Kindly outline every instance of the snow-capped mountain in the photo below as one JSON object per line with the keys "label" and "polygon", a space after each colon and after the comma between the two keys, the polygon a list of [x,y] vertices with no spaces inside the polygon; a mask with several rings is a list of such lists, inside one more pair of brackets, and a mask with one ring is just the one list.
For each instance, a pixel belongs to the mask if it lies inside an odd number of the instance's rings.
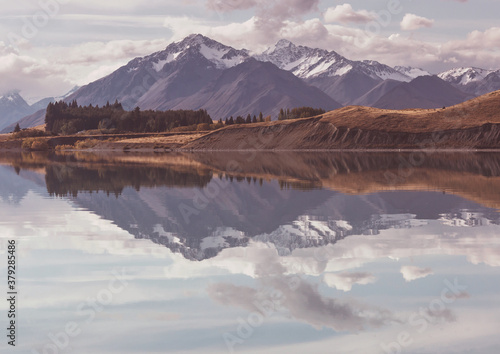
{"label": "snow-capped mountain", "polygon": [[31,113],[30,107],[25,100],[21,97],[17,91],[13,91],[0,96],[0,130],[10,125],[18,120],[23,117]]}
{"label": "snow-capped mountain", "polygon": [[[19,123],[21,129],[32,127],[44,124],[45,113],[47,105],[52,102],[63,100],[76,91],[80,87],[76,86],[63,96],[55,97],[50,97],[42,99],[34,103],[30,107],[24,100],[20,95],[17,99],[22,108],[28,105],[28,109],[24,108],[21,113],[16,116],[15,120],[11,121],[9,125],[1,127],[0,123],[0,133],[8,133],[13,131],[17,123]],[[25,105],[23,104],[23,100],[27,104]],[[18,100],[20,96],[21,100]]]}
{"label": "snow-capped mountain", "polygon": [[319,77],[331,77],[342,76],[351,71],[358,71],[367,75],[373,79],[392,79],[406,82],[411,80],[410,77],[388,66],[375,61],[368,60],[362,61],[353,61],[346,58],[333,51],[303,46],[298,46],[287,40],[282,39],[261,54],[253,56],[258,60],[271,62],[282,69],[290,71],[295,75],[304,79],[309,79]]}
{"label": "snow-capped mountain", "polygon": [[[195,34],[189,36],[182,40],[171,44],[163,51],[158,52],[146,57],[142,60],[138,60],[138,62],[149,61],[152,65],[155,71],[159,72],[164,68],[165,64],[170,63],[176,60],[181,60],[184,56],[196,54],[202,56],[209,61],[214,64],[217,69],[226,69],[240,64],[249,57],[248,51],[244,49],[242,50],[237,50],[206,37],[199,34]],[[128,69],[133,71],[136,67],[132,67]]]}
{"label": "snow-capped mountain", "polygon": [[246,50],[238,50],[224,45],[204,36],[198,34],[189,36],[181,41],[172,43],[164,50],[145,57],[135,59],[111,74],[82,88],[68,98],[68,100],[76,99],[79,104],[96,104],[101,105],[118,99],[128,110],[137,106],[143,109],[206,109],[214,119],[225,118],[231,116],[253,114],[276,115],[281,108],[291,108],[305,105],[327,109],[333,109],[342,106],[325,93],[308,85],[296,76],[269,63],[260,62],[250,57]]}
{"label": "snow-capped mountain", "polygon": [[346,73],[352,69],[351,62],[335,52],[331,52],[321,49],[317,49],[301,46],[297,46],[288,40],[282,39],[273,46],[269,48],[261,54],[253,56],[258,60],[271,62],[283,70],[291,71],[294,75],[303,79],[319,76],[340,76]]}
{"label": "snow-capped mountain", "polygon": [[500,89],[500,70],[490,70],[473,67],[462,67],[443,72],[438,75],[441,79],[450,83],[456,87],[468,93],[478,96]]}
{"label": "snow-capped mountain", "polygon": [[291,72],[308,83],[319,88],[337,101],[344,105],[350,105],[383,81],[388,79],[403,82],[411,81],[412,77],[381,63],[372,60],[356,61],[350,60],[333,51],[303,46],[298,46],[287,40],[282,39],[261,54],[253,56],[258,60],[271,62],[280,68]]}
{"label": "snow-capped mountain", "polygon": [[493,70],[487,70],[473,67],[467,68],[462,67],[449,70],[439,74],[438,76],[442,79],[453,84],[462,85],[464,86],[470,83],[481,81],[485,79],[488,75],[494,72]]}

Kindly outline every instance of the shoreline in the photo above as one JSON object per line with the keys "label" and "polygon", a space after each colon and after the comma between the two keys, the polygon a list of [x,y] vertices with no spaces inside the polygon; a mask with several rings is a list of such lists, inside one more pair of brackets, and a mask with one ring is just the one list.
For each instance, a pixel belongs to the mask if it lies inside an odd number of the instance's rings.
{"label": "shoreline", "polygon": [[164,148],[146,147],[121,149],[117,147],[77,149],[60,149],[38,150],[31,150],[20,148],[5,148],[0,145],[0,153],[5,152],[23,153],[24,152],[95,152],[118,153],[132,153],[136,152],[147,153],[185,153],[208,152],[212,153],[237,152],[243,153],[250,152],[276,153],[297,152],[335,152],[364,153],[411,153],[420,152],[429,154],[436,153],[455,153],[459,152],[468,153],[500,153],[500,148],[496,149],[492,149],[448,148],[422,149],[386,148],[383,149],[379,148],[362,148],[356,149],[352,148],[342,149],[324,149],[320,148],[316,149],[195,149],[173,148]]}

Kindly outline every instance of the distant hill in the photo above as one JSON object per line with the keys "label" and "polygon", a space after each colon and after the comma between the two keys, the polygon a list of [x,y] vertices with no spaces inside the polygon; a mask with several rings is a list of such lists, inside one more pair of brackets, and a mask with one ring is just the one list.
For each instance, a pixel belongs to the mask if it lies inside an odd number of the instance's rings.
{"label": "distant hill", "polygon": [[352,102],[353,105],[368,106],[372,106],[380,99],[386,94],[401,84],[401,82],[394,80],[389,79],[380,83],[369,91],[363,95]]}
{"label": "distant hill", "polygon": [[13,131],[15,127],[16,124],[19,123],[21,129],[34,127],[39,125],[44,124],[44,123],[46,108],[43,108],[34,113],[27,116],[13,123],[6,127],[1,131],[0,132],[3,133],[8,133]]}
{"label": "distant hill", "polygon": [[388,109],[427,108],[440,108],[454,105],[463,102],[468,99],[473,98],[474,96],[463,92],[436,76],[420,76],[408,83],[401,83],[393,88],[382,96],[376,102],[371,105],[374,107]]}

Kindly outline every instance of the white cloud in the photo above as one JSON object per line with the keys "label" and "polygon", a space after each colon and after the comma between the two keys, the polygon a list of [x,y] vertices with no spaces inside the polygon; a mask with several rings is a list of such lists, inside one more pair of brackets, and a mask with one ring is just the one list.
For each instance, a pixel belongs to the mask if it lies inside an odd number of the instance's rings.
{"label": "white cloud", "polygon": [[433,272],[431,268],[421,268],[414,266],[402,266],[400,271],[403,276],[404,279],[408,282],[410,282],[417,279],[426,277],[429,275],[433,274]]}
{"label": "white cloud", "polygon": [[413,14],[408,13],[404,17],[401,23],[400,24],[402,30],[410,31],[415,30],[426,27],[429,28],[433,26],[434,22],[434,20],[423,17]]}
{"label": "white cloud", "polygon": [[376,280],[375,276],[369,273],[361,272],[355,272],[351,273],[345,272],[347,273],[328,273],[324,274],[323,279],[326,284],[331,287],[347,292],[351,290],[354,284],[366,285],[367,284],[374,283]]}
{"label": "white cloud", "polygon": [[26,55],[21,55],[11,50],[2,49],[0,44],[0,92],[6,92],[14,89],[20,90],[23,96],[34,94],[38,92],[46,92],[47,96],[51,94],[60,94],[61,91],[68,90],[72,85],[67,76],[67,71],[63,68],[53,65],[53,63],[46,59],[42,59]]}
{"label": "white cloud", "polygon": [[167,40],[161,39],[155,40],[144,40],[140,41],[126,40],[119,40],[104,42],[88,42],[69,48],[54,48],[58,52],[65,52],[64,56],[59,57],[56,63],[69,64],[84,64],[101,63],[114,60],[126,60],[131,59],[137,56],[142,56],[150,54],[156,51],[164,49],[168,44]]}
{"label": "white cloud", "polygon": [[136,56],[142,56],[163,49],[168,43],[165,39],[139,41],[123,40],[104,42],[89,42],[70,47],[29,48],[21,54],[11,47],[0,42],[0,94],[15,89],[20,90],[22,96],[29,101],[36,99],[64,94],[76,84],[80,85],[88,83],[110,73]]}
{"label": "white cloud", "polygon": [[500,27],[493,27],[488,29],[483,32],[476,30],[469,33],[465,39],[461,40],[450,41],[443,46],[449,50],[461,51],[474,50],[489,50],[492,52],[498,52],[498,48],[500,47]]}
{"label": "white cloud", "polygon": [[367,23],[374,20],[376,18],[376,14],[369,12],[365,10],[354,11],[350,4],[344,3],[346,4],[338,5],[335,7],[328,8],[324,15],[324,20],[328,23],[338,22],[339,23]]}

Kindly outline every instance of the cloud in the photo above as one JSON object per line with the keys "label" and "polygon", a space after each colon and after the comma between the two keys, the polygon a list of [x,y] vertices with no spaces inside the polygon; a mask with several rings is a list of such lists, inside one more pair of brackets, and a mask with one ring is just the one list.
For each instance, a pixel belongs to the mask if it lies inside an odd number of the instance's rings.
{"label": "cloud", "polygon": [[452,41],[446,43],[443,47],[447,50],[459,51],[463,52],[469,50],[482,50],[497,51],[498,47],[500,47],[500,27],[493,27],[488,29],[483,32],[476,30],[471,32],[467,35],[465,39]]}
{"label": "cloud", "polygon": [[324,20],[328,23],[338,22],[339,23],[367,23],[374,20],[376,18],[376,14],[369,12],[365,10],[354,11],[350,4],[345,3],[345,4],[334,7],[328,8],[324,15]]}
{"label": "cloud", "polygon": [[73,47],[69,49],[65,48],[57,48],[56,51],[64,51],[67,53],[57,61],[64,64],[86,64],[99,63],[116,60],[127,60],[139,56],[144,56],[165,48],[168,44],[166,40],[160,39],[156,40],[142,40],[138,41],[128,40],[117,40],[105,42],[87,42]]}
{"label": "cloud", "polygon": [[15,89],[19,90],[24,98],[30,101],[51,96],[59,96],[67,91],[77,84],[82,85],[97,79],[114,71],[134,57],[148,54],[166,47],[167,41],[160,39],[139,41],[125,40],[120,40],[104,42],[87,42],[71,47],[32,48],[21,53],[0,41],[0,94]]}
{"label": "cloud", "polygon": [[427,277],[429,275],[433,274],[433,272],[431,268],[421,268],[414,266],[403,266],[400,271],[403,276],[404,279],[408,282],[421,278]]}
{"label": "cloud", "polygon": [[[287,267],[282,264],[282,259],[277,252],[269,249],[255,260],[255,273],[259,290],[255,288],[224,283],[217,283],[210,285],[207,289],[209,296],[220,304],[239,307],[251,312],[261,312],[263,316],[268,316],[277,311],[289,313],[292,317],[305,322],[317,328],[327,327],[339,331],[359,331],[371,327],[379,327],[397,320],[390,311],[366,304],[352,301],[348,302],[329,297],[323,296],[320,292],[317,284],[313,284],[297,275],[287,275]],[[363,282],[362,278],[370,278],[369,274],[353,273],[350,277],[355,281]],[[268,310],[263,312],[264,308]]]}
{"label": "cloud", "polygon": [[329,286],[347,292],[351,290],[353,285],[356,284],[366,285],[367,284],[374,283],[377,279],[370,273],[361,272],[355,273],[346,273],[334,274],[336,273],[326,273],[323,277],[324,282]]}
{"label": "cloud", "polygon": [[24,97],[26,91],[34,94],[37,92],[45,92],[49,95],[52,94],[56,95],[65,90],[69,90],[72,86],[71,82],[67,78],[67,71],[63,68],[57,66],[48,60],[25,55],[21,55],[12,50],[6,49],[0,45],[0,94],[7,91],[20,90]]}
{"label": "cloud", "polygon": [[[199,25],[207,27],[205,31],[193,31],[183,30],[177,26],[170,27],[176,33],[175,38],[179,32],[188,33],[199,32],[210,36],[211,35],[216,39],[225,38],[227,44],[235,44],[239,47],[244,46],[244,47],[261,50],[280,39],[282,32],[286,31],[290,23],[296,23],[303,24],[302,17],[310,13],[318,10],[319,0],[239,0],[234,1],[214,0],[208,0],[205,5],[210,9],[219,12],[230,12],[236,10],[254,8],[254,15],[248,20],[242,23],[240,22],[216,26],[218,25],[205,23]],[[220,31],[229,27],[236,32]],[[185,22],[181,25],[185,27],[192,27]],[[192,25],[195,22],[190,21]]]}
{"label": "cloud", "polygon": [[429,28],[433,26],[434,22],[434,20],[408,13],[407,15],[406,13],[400,25],[402,30],[409,31],[416,30],[425,27]]}
{"label": "cloud", "polygon": [[223,305],[236,306],[251,312],[259,312],[266,317],[278,311],[287,312],[294,318],[305,322],[318,329],[324,327],[331,328],[337,331],[351,331],[356,332],[371,327],[380,327],[391,322],[398,322],[391,312],[374,306],[353,301],[347,302],[321,295],[317,285],[312,284],[296,276],[281,276],[260,278],[262,289],[258,291],[251,287],[222,283],[217,283],[208,287],[207,292],[212,299]]}
{"label": "cloud", "polygon": [[456,321],[456,317],[455,313],[451,310],[449,309],[437,310],[433,310],[429,308],[427,308],[426,312],[428,317],[429,317],[436,321],[454,322]]}
{"label": "cloud", "polygon": [[[183,3],[180,7],[168,8],[177,4],[172,0],[154,0],[143,6],[139,0],[126,0],[120,7],[121,12],[116,14],[115,5],[101,4],[96,0],[88,2],[77,0],[61,6],[61,13],[29,43],[19,43],[24,57],[34,62],[34,67],[43,68],[55,73],[48,76],[49,87],[42,85],[37,76],[33,76],[33,86],[27,81],[29,77],[21,75],[22,80],[16,80],[16,71],[0,77],[0,86],[5,90],[20,89],[22,95],[41,96],[63,94],[75,84],[84,84],[110,72],[137,56],[143,56],[164,48],[173,40],[177,40],[193,33],[201,33],[228,45],[260,52],[285,37],[294,43],[336,51],[349,59],[358,60],[371,59],[390,65],[406,65],[422,67],[434,74],[458,66],[473,66],[497,69],[500,55],[497,49],[500,45],[500,29],[495,27],[482,31],[471,31],[466,38],[446,42],[426,41],[401,33],[388,33],[388,26],[377,33],[343,24],[364,24],[377,18],[375,13],[360,9],[353,9],[348,2],[330,7],[321,15],[318,0],[194,0]],[[433,20],[407,13],[400,25],[403,30],[408,31],[433,25]],[[61,23],[85,29],[71,35],[71,41],[61,31],[53,32]],[[163,25],[162,32],[166,38],[143,40],[151,37],[152,30]],[[207,9],[228,15],[222,19],[215,20],[206,16]],[[23,9],[14,3],[8,5],[8,12],[18,14]],[[0,58],[12,54],[19,56],[18,52],[8,53],[5,45],[0,45]],[[99,27],[101,42],[87,39],[96,31]],[[241,10],[245,12],[235,14],[232,21],[229,13]],[[13,30],[20,28],[21,22],[14,22]],[[48,47],[38,43],[58,43]],[[243,21],[239,19],[244,15],[250,16]],[[160,13],[169,13],[166,18]],[[199,3],[206,4],[200,8]]]}

